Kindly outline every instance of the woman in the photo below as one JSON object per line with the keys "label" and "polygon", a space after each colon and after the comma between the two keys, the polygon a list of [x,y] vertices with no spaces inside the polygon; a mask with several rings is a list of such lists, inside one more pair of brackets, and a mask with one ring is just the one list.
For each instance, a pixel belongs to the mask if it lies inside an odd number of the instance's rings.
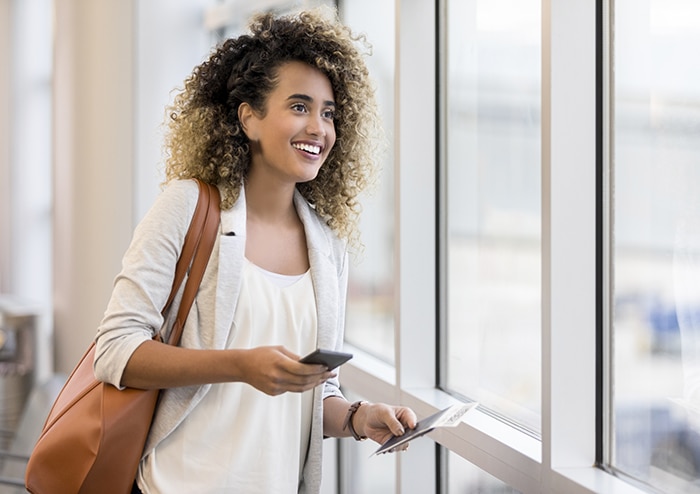
{"label": "woman", "polygon": [[[369,181],[376,157],[369,136],[377,135],[377,113],[366,67],[348,28],[316,11],[283,17],[262,14],[251,23],[251,34],[227,40],[190,75],[170,112],[166,174],[169,184],[136,230],[98,333],[95,372],[99,379],[119,387],[164,388],[138,471],[137,484],[142,493],[241,492],[252,493],[319,492],[323,436],[369,438],[381,443],[416,424],[412,410],[378,403],[348,403],[340,392],[336,373],[320,365],[302,364],[299,358],[317,347],[338,350],[342,348],[348,269],[347,244],[356,241],[357,195]],[[217,185],[222,196],[220,233],[178,348],[151,340],[164,322],[160,312],[169,292],[175,266],[197,198],[197,187],[191,177]]]}

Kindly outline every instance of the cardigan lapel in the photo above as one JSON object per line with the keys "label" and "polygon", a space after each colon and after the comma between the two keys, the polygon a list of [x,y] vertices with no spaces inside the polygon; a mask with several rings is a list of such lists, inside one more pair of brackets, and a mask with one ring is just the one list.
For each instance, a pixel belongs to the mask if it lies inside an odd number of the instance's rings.
{"label": "cardigan lapel", "polygon": [[319,217],[299,192],[295,191],[295,204],[297,212],[304,226],[306,237],[311,274],[315,293],[317,310],[317,346],[321,348],[333,348],[335,343],[335,336],[338,320],[338,298],[337,269],[331,258],[331,243]]}
{"label": "cardigan lapel", "polygon": [[245,256],[246,230],[246,212],[245,189],[241,187],[239,198],[232,208],[221,212],[221,228],[219,240],[218,259],[218,275],[216,297],[215,322],[216,326],[214,348],[224,348],[228,339],[232,325],[241,286],[243,267]]}

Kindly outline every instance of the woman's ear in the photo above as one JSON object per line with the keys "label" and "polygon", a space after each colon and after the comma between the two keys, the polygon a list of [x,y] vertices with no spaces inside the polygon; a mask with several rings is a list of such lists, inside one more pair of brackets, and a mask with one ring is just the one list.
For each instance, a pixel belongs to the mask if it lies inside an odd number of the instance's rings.
{"label": "woman's ear", "polygon": [[250,141],[254,141],[257,140],[257,134],[256,136],[254,121],[256,120],[256,116],[254,110],[248,103],[244,102],[239,105],[238,110],[238,115],[239,121],[244,132]]}

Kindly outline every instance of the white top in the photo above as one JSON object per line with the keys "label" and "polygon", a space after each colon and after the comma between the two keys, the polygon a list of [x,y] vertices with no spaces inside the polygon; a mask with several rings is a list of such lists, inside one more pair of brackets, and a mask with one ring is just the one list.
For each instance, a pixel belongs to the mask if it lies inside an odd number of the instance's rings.
{"label": "white top", "polygon": [[[137,481],[145,494],[212,493],[244,492],[252,494],[296,493],[309,442],[313,397],[312,390],[304,393],[285,393],[273,398],[244,383],[215,384],[188,417],[141,462]],[[310,272],[292,278],[265,271],[246,260],[243,272],[242,287],[227,348],[249,348],[268,345],[281,345],[301,356],[315,349],[317,327],[316,306]]]}

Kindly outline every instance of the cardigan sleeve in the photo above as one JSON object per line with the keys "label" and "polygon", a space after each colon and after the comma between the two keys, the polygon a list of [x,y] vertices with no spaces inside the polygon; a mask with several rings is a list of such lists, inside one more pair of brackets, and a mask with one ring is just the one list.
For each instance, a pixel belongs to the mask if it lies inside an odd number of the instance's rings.
{"label": "cardigan sleeve", "polygon": [[117,275],[106,311],[97,331],[94,369],[97,379],[121,387],[121,380],[125,366],[135,349],[145,341],[153,338],[163,325],[162,309],[171,291],[175,268],[198,197],[198,188],[195,181],[173,181],[159,196],[150,210],[136,228],[130,244],[123,258],[121,272]]}
{"label": "cardigan sleeve", "polygon": [[[339,266],[338,279],[338,308],[335,350],[342,351],[344,342],[344,333],[346,316],[346,305],[348,281],[349,262],[347,252],[344,248],[340,250],[338,268]],[[344,397],[340,389],[340,385],[338,377],[325,381],[323,391],[323,399],[333,396]],[[340,375],[340,368],[337,373]]]}

